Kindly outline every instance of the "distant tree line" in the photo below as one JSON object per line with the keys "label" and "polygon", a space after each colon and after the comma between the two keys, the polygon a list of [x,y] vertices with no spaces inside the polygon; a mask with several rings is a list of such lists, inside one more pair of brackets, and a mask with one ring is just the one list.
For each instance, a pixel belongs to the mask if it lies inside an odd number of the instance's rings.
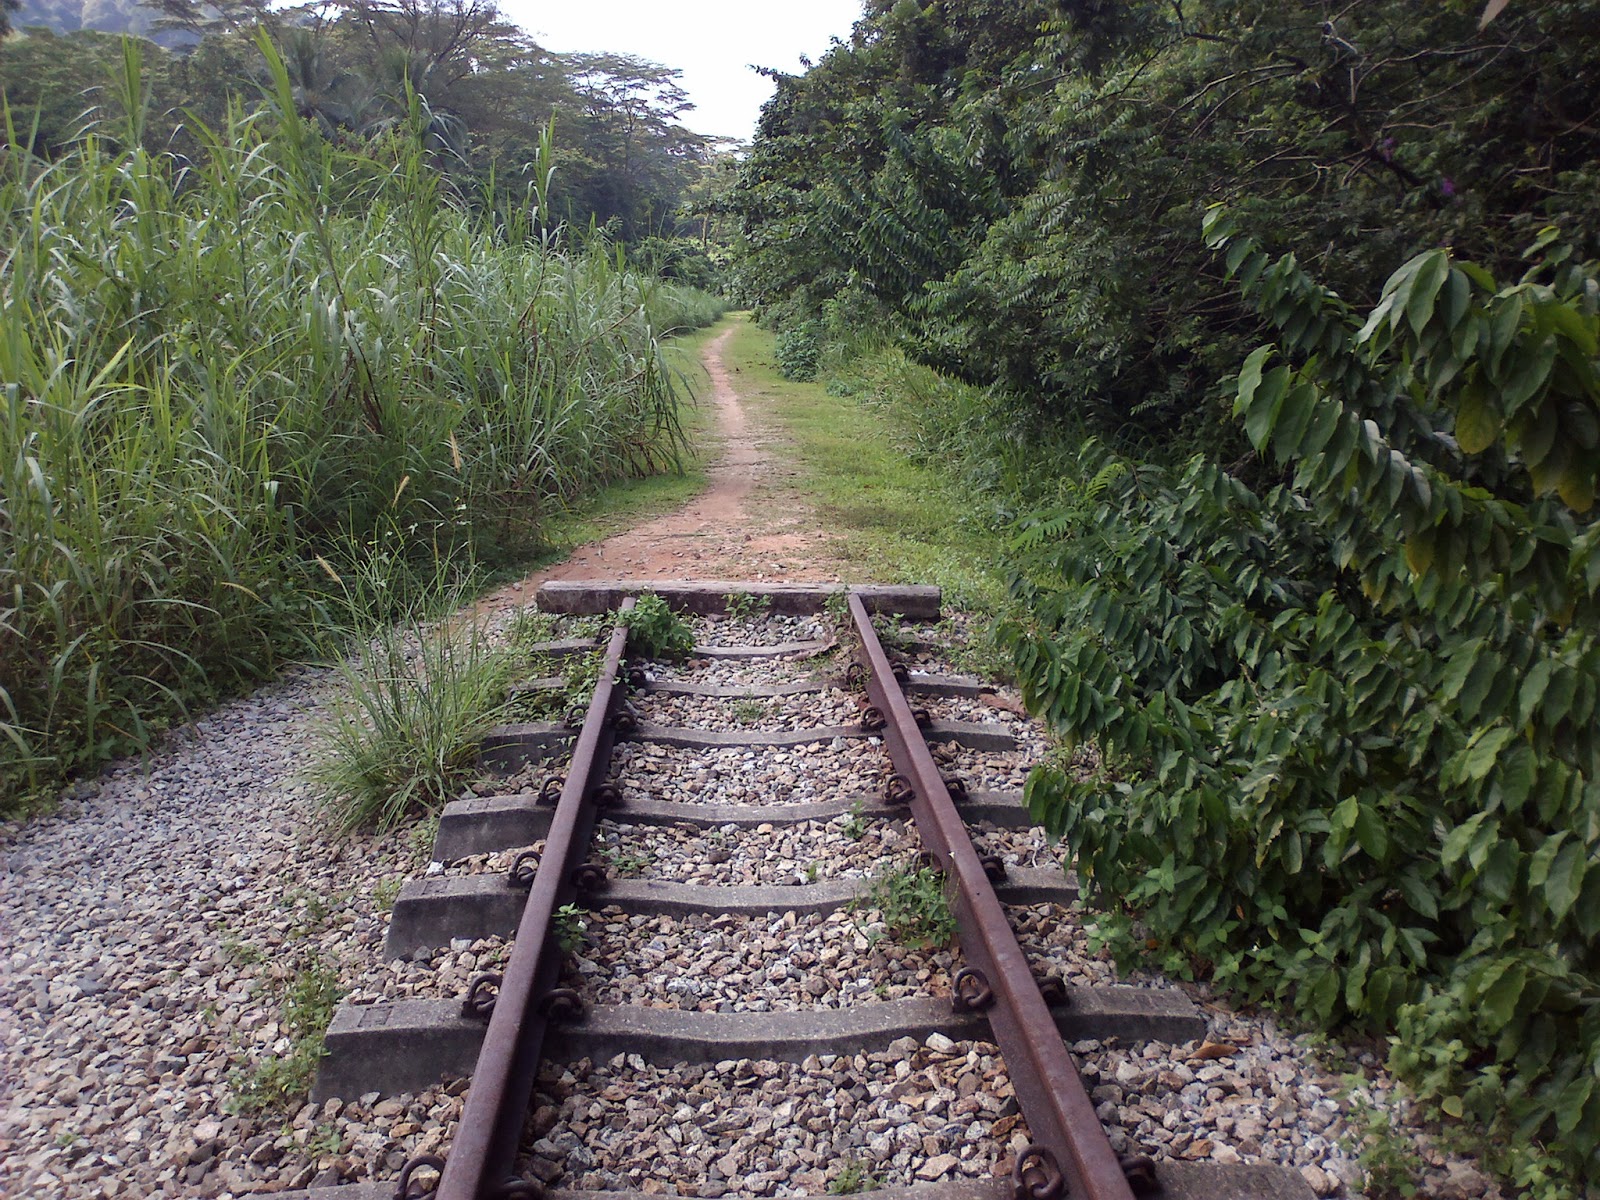
{"label": "distant tree line", "polygon": [[190,117],[217,128],[233,102],[256,103],[265,70],[252,40],[258,27],[267,28],[288,66],[301,112],[332,140],[380,136],[404,118],[413,96],[426,114],[434,163],[456,195],[470,203],[516,203],[531,183],[526,167],[538,157],[540,132],[554,119],[557,145],[556,213],[578,227],[592,223],[631,246],[650,241],[658,264],[701,285],[711,282],[702,246],[716,221],[711,210],[728,174],[729,145],[692,131],[684,122],[691,108],[677,70],[625,54],[548,52],[485,0],[344,0],[311,8],[281,9],[256,0],[162,0],[158,7],[113,0],[24,0],[11,22],[20,33],[0,44],[0,88],[18,135],[37,155],[57,157],[99,112],[120,55],[117,35],[129,33],[158,43],[145,56],[151,111],[147,131],[151,147],[198,154]]}

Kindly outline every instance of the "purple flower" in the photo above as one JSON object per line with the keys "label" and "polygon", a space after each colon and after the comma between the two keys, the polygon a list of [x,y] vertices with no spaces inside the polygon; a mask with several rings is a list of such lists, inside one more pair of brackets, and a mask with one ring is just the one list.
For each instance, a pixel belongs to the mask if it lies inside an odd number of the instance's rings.
{"label": "purple flower", "polygon": [[1441,177],[1440,186],[1441,193],[1446,197],[1451,197],[1455,195],[1456,190],[1455,185],[1452,179],[1448,177]]}

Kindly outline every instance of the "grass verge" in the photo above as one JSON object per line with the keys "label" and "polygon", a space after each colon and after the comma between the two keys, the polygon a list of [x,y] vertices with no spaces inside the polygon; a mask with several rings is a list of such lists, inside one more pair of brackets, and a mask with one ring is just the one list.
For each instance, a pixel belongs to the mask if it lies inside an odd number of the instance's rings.
{"label": "grass verge", "polygon": [[773,334],[741,318],[724,356],[748,407],[771,415],[796,445],[799,470],[793,484],[813,506],[831,538],[830,550],[858,569],[861,581],[939,584],[953,608],[995,612],[1005,599],[1005,583],[995,551],[996,524],[987,506],[978,504],[945,474],[915,457],[905,428],[888,406],[856,396],[832,394],[823,384],[785,380],[778,371]]}

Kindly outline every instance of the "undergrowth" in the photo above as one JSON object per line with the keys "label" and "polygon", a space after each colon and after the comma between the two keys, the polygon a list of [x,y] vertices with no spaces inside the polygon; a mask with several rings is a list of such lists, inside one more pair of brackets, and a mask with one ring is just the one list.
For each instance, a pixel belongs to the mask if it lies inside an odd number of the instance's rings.
{"label": "undergrowth", "polygon": [[638,596],[634,609],[622,613],[622,620],[628,631],[627,649],[630,655],[654,659],[682,659],[692,651],[694,644],[693,633],[689,625],[675,614],[666,600],[652,592]]}
{"label": "undergrowth", "polygon": [[485,732],[507,719],[514,655],[493,644],[479,622],[455,615],[466,596],[467,583],[444,576],[399,622],[362,620],[359,611],[349,617],[371,631],[356,653],[337,666],[344,688],[331,702],[331,711],[322,729],[322,754],[310,773],[334,825],[342,832],[365,828],[387,831],[412,817],[437,812],[473,773],[475,752]]}
{"label": "undergrowth", "polygon": [[221,128],[191,127],[205,151],[187,160],[145,150],[139,43],[128,40],[119,83],[80,142],[47,163],[12,138],[0,153],[0,517],[0,812],[15,812],[107,758],[143,747],[198,706],[270,674],[285,658],[322,656],[349,636],[319,556],[341,573],[384,531],[396,531],[388,594],[403,591],[408,567],[441,547],[515,558],[537,545],[548,516],[607,483],[675,469],[679,459],[678,386],[659,349],[658,332],[713,320],[720,309],[710,298],[633,274],[601,243],[579,249],[538,235],[554,151],[544,146],[530,207],[475,213],[432,166],[422,111],[373,141],[329,143],[299,118],[287,71],[265,44],[275,83],[259,112],[233,111]]}

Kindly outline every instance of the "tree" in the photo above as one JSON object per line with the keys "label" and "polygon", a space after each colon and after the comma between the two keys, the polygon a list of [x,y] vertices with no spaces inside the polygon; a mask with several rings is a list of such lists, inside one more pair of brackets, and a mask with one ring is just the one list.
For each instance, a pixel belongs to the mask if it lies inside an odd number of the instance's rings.
{"label": "tree", "polygon": [[708,141],[681,125],[680,118],[693,108],[679,82],[681,71],[622,54],[580,54],[567,57],[568,78],[581,108],[579,123],[570,129],[576,196],[600,221],[613,223],[619,236],[632,240],[673,228],[682,195],[706,158]]}

